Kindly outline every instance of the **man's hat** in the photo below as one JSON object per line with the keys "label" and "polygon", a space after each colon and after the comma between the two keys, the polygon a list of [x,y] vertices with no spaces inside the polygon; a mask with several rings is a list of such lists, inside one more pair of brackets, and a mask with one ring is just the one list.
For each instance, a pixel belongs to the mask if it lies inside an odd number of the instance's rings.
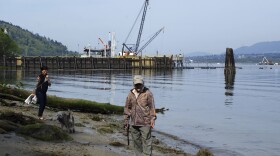
{"label": "man's hat", "polygon": [[137,84],[144,84],[143,77],[140,75],[135,75],[133,79],[133,83],[134,85]]}

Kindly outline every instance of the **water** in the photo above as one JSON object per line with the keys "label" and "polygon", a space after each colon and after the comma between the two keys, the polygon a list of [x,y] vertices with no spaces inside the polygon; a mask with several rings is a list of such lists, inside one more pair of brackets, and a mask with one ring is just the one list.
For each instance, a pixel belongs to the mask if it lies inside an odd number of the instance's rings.
{"label": "water", "polygon": [[[141,73],[145,79],[145,85],[151,89],[154,95],[157,109],[163,107],[170,109],[163,114],[158,114],[158,118],[156,122],[156,129],[165,132],[178,136],[181,138],[210,149],[217,155],[252,155],[259,156],[268,155],[273,156],[280,155],[280,93],[280,66],[263,66],[265,69],[259,69],[260,66],[252,65],[238,65],[243,69],[237,69],[233,85],[229,89],[225,89],[225,82],[224,69],[211,69],[209,70],[201,69],[158,71],[153,71],[147,70],[141,71],[123,71],[119,70],[115,71],[90,70],[84,71],[49,71],[49,76],[52,81],[52,85],[49,89],[48,94],[64,97],[86,99],[101,102],[108,102],[117,105],[124,105],[126,97],[132,86],[132,75]],[[0,80],[10,83],[23,82],[26,89],[31,90],[34,88],[37,72],[8,71],[0,72]]]}

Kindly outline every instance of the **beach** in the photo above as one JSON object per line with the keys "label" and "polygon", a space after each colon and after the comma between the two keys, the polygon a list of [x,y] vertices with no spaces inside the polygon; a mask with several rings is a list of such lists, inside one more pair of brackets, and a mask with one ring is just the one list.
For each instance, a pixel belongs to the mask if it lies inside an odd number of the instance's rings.
{"label": "beach", "polygon": [[[127,156],[134,155],[132,139],[130,142],[130,146],[127,145],[127,138],[122,133],[122,129],[118,128],[113,129],[111,132],[103,132],[99,130],[109,125],[115,125],[115,127],[122,123],[122,115],[111,115],[97,114],[77,112],[73,112],[75,120],[75,133],[68,133],[74,139],[70,141],[56,142],[42,141],[26,136],[19,135],[14,132],[0,134],[0,138],[1,142],[0,147],[0,155],[18,155],[25,156],[52,155],[56,156],[65,155],[78,156],[82,155],[87,156]],[[158,132],[156,130],[152,132],[153,138],[153,156],[159,156],[166,155],[170,156],[185,155],[194,155],[198,151],[200,147],[181,140],[171,135]],[[22,115],[37,118],[38,105],[29,105],[22,102],[6,100],[7,101],[14,104],[14,106],[0,106],[1,113],[6,112],[12,112],[22,114]],[[52,125],[60,127],[57,117],[58,110],[54,110],[47,107],[44,113],[45,120],[41,121],[45,124]],[[183,151],[179,148],[179,144],[184,147],[189,146],[189,153]],[[169,145],[166,143],[171,143],[174,145]],[[96,121],[92,119],[98,119]]]}

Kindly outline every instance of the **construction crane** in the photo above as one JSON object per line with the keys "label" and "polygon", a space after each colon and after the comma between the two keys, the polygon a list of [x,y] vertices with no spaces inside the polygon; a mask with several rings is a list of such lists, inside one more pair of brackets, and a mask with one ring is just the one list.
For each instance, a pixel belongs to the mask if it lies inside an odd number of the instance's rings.
{"label": "construction crane", "polygon": [[140,42],[143,29],[146,15],[147,9],[149,2],[149,0],[146,0],[144,4],[144,9],[141,22],[139,31],[138,36],[136,43],[135,52],[138,53],[138,49]]}
{"label": "construction crane", "polygon": [[[129,50],[130,53],[137,53],[140,42],[143,29],[146,15],[147,9],[149,4],[149,0],[145,0],[143,10],[142,18],[140,26],[138,35],[137,40],[135,45],[135,49],[133,50],[132,48],[128,47],[129,46],[125,43],[123,43],[122,53],[124,52],[124,48],[127,48],[125,49]],[[138,15],[137,19],[139,17]],[[141,10],[140,13],[142,10],[141,8]],[[133,26],[134,28],[134,25]]]}
{"label": "construction crane", "polygon": [[145,48],[153,41],[153,39],[157,37],[160,32],[164,30],[164,27],[162,28],[158,31],[144,44],[138,51],[137,53],[136,51],[136,56],[139,52],[140,54],[144,49]]}
{"label": "construction crane", "polygon": [[101,42],[105,49],[108,49],[108,45],[105,44],[101,38],[98,38],[100,42]]}
{"label": "construction crane", "polygon": [[107,57],[107,51],[111,50],[110,49],[108,45],[104,43],[102,39],[100,38],[98,38],[100,42],[101,42],[104,47],[104,54],[101,55]]}

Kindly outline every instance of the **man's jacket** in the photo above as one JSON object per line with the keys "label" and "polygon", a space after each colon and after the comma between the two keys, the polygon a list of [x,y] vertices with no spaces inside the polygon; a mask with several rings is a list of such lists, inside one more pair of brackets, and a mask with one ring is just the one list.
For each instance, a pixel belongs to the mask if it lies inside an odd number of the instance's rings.
{"label": "man's jacket", "polygon": [[128,124],[129,122],[130,117],[131,119],[131,120],[130,124],[134,126],[150,126],[151,122],[151,120],[155,120],[156,118],[155,107],[153,95],[149,89],[145,87],[144,87],[142,91],[141,91],[138,96],[137,93],[135,89],[132,89],[128,95],[127,97],[125,106],[124,111],[124,116],[125,124]]}

